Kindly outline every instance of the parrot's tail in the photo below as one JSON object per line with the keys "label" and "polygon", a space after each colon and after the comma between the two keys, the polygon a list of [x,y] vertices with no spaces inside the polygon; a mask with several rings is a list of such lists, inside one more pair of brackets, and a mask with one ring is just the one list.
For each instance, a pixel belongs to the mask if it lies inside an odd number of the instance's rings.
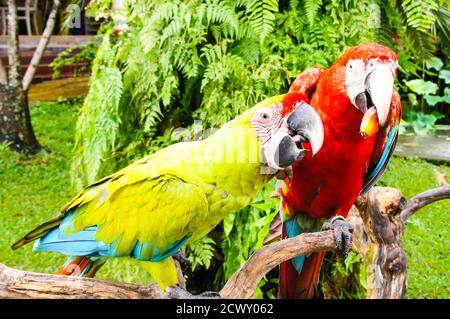
{"label": "parrot's tail", "polygon": [[[292,299],[313,299],[315,296],[324,254],[325,253],[321,252],[308,255],[300,256],[282,263],[280,267],[279,288],[278,297],[281,299],[285,298]],[[282,225],[282,239],[296,236],[303,232],[303,231],[295,220],[291,220]]]}
{"label": "parrot's tail", "polygon": [[86,256],[80,256],[76,257],[70,257],[60,270],[56,274],[62,275],[84,277],[90,277],[90,278],[94,277],[97,272],[100,268],[106,261],[104,258],[93,258]]}
{"label": "parrot's tail", "polygon": [[315,297],[322,263],[324,255],[324,252],[312,254],[305,259],[302,270],[298,273],[290,261],[284,262],[281,266],[280,273],[279,298],[302,299],[311,299]]}

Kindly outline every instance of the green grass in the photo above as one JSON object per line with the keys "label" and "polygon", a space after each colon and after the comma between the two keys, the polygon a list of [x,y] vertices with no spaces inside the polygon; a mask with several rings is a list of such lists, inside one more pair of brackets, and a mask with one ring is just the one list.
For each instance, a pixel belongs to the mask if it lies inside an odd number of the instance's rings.
{"label": "green grass", "polygon": [[[407,298],[450,298],[449,272],[450,268],[450,235],[449,231],[450,217],[450,200],[443,200],[432,204],[415,213],[407,220],[403,243],[404,248],[408,258],[408,283]],[[430,188],[438,187],[434,171],[436,169],[450,177],[450,167],[442,165],[438,167],[423,160],[410,160],[394,157],[380,183],[384,185],[399,188],[407,199]]]}
{"label": "green grass", "polygon": [[[69,172],[71,152],[73,145],[73,132],[78,108],[78,104],[60,103],[39,103],[31,108],[33,123],[39,142],[50,150],[48,154],[43,153],[33,157],[28,157],[11,152],[4,147],[0,147],[0,223],[1,227],[0,240],[0,262],[12,267],[27,270],[51,273],[55,273],[65,260],[63,256],[48,252],[32,252],[32,243],[14,251],[9,248],[12,243],[34,227],[57,214],[60,207],[74,195],[70,190]],[[407,294],[409,298],[450,298],[449,275],[450,259],[449,254],[450,240],[448,228],[450,221],[450,200],[435,203],[416,213],[407,222],[404,240],[404,245],[408,258],[408,290]],[[433,171],[438,167],[423,160],[408,160],[400,158],[393,158],[380,184],[399,188],[406,198],[436,186],[436,182]],[[107,263],[98,274],[99,278],[131,282],[150,282],[149,276],[138,267],[124,259],[115,259]],[[450,167],[443,166],[438,169],[450,176]]]}

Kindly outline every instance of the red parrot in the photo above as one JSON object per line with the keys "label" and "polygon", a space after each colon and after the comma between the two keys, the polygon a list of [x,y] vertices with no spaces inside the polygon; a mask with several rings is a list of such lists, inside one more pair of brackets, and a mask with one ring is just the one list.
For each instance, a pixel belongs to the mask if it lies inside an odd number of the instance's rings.
{"label": "red parrot", "polygon": [[[310,154],[302,161],[293,164],[291,177],[282,181],[279,193],[281,198],[280,213],[282,225],[282,238],[292,237],[305,232],[317,231],[321,229],[334,229],[336,242],[340,249],[341,257],[345,259],[351,247],[352,227],[345,219],[350,209],[359,195],[365,193],[376,183],[383,173],[393,152],[397,140],[399,123],[401,118],[401,106],[399,94],[393,88],[398,66],[398,60],[395,52],[384,46],[373,43],[363,43],[348,50],[328,69],[323,71],[318,67],[313,67],[306,70],[296,78],[289,91],[306,94],[310,104],[320,114],[324,127],[324,140],[322,148],[313,158]],[[295,258],[281,265],[279,294],[279,298],[310,298],[314,296],[323,257],[323,252]],[[332,218],[329,222],[324,225],[325,220]]]}

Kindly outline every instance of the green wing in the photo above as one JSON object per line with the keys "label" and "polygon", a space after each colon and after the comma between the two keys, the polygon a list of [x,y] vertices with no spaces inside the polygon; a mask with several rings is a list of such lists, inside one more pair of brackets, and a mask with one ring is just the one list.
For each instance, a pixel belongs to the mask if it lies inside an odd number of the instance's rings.
{"label": "green wing", "polygon": [[[198,186],[188,183],[170,172],[160,173],[148,159],[138,162],[88,187],[64,207],[60,216],[36,228],[12,247],[17,248],[27,242],[39,238],[43,238],[38,245],[47,245],[44,250],[53,250],[71,255],[72,244],[71,239],[78,241],[76,246],[79,250],[81,245],[86,245],[86,250],[94,254],[96,249],[103,255],[116,256],[132,256],[141,260],[161,260],[175,252],[196,230],[202,223],[208,212],[208,204],[205,194]],[[98,241],[105,245],[99,246]],[[50,249],[55,246],[59,249]]]}

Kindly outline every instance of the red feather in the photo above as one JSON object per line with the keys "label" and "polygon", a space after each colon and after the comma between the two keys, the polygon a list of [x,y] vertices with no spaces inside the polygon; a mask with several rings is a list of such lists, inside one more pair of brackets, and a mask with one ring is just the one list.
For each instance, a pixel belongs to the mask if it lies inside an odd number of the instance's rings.
{"label": "red feather", "polygon": [[[329,218],[335,215],[347,216],[348,212],[359,194],[364,182],[368,170],[377,163],[383,151],[389,131],[399,121],[401,109],[398,94],[394,92],[391,111],[385,127],[375,134],[367,138],[362,137],[359,131],[363,113],[353,106],[348,97],[345,85],[345,66],[350,59],[362,59],[366,61],[372,58],[397,61],[396,54],[389,48],[374,43],[366,43],[350,49],[346,52],[327,70],[320,73],[320,69],[309,69],[297,77],[291,87],[290,94],[298,90],[302,93],[309,94],[310,100],[309,104],[317,110],[321,117],[324,127],[324,142],[321,149],[314,158],[306,157],[301,162],[293,164],[293,177],[287,186],[287,191],[282,194],[283,203],[288,207],[289,212],[301,212],[308,215],[312,218]],[[280,296],[293,298],[298,296],[311,297],[318,279],[322,258],[309,256],[309,262],[305,264],[299,277],[294,277],[292,264],[289,260],[281,266],[280,287]],[[315,80],[310,81],[312,75]]]}

